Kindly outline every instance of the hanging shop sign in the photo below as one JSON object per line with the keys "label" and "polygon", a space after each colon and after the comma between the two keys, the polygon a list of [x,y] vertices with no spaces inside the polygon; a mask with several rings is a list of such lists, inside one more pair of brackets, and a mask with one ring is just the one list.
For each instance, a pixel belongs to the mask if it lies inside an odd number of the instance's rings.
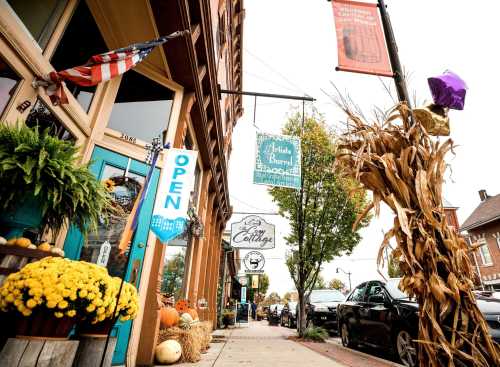
{"label": "hanging shop sign", "polygon": [[259,184],[300,189],[301,183],[301,154],[300,139],[296,137],[281,135],[274,135],[257,133],[256,160],[253,180],[254,184]]}
{"label": "hanging shop sign", "polygon": [[263,250],[266,249],[273,249],[275,246],[275,225],[268,223],[262,218],[255,215],[244,217],[240,222],[231,223],[231,246],[234,248]]}
{"label": "hanging shop sign", "polygon": [[238,280],[241,286],[247,286],[248,280],[246,275],[241,275],[243,276],[239,276]]}
{"label": "hanging shop sign", "polygon": [[166,152],[163,163],[164,171],[161,177],[155,203],[151,224],[151,229],[162,243],[170,241],[185,232],[186,226],[188,219],[188,210],[190,194],[194,186],[194,174],[197,158],[197,151],[176,149],[171,149]]}
{"label": "hanging shop sign", "polygon": [[337,39],[338,55],[338,70],[370,74],[392,77],[394,76],[389,59],[387,47],[376,3],[364,3],[356,1],[340,0],[332,1]]}
{"label": "hanging shop sign", "polygon": [[[246,254],[243,260],[243,261],[245,268],[245,273],[249,274],[256,273],[263,273],[264,271],[263,269],[265,264],[265,260],[264,256],[261,252],[257,251],[250,251],[250,252]],[[252,281],[253,283],[253,278]]]}
{"label": "hanging shop sign", "polygon": [[252,289],[258,289],[259,287],[259,275],[252,275],[251,281]]}

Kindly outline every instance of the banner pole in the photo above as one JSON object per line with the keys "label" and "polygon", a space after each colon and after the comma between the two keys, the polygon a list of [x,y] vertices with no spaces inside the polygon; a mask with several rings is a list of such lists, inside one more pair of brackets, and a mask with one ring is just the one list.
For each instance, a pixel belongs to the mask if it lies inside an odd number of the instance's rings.
{"label": "banner pole", "polygon": [[390,19],[385,6],[384,0],[378,0],[378,7],[380,11],[381,19],[390,60],[394,75],[393,77],[395,81],[399,102],[406,102],[411,109],[411,105],[408,93],[407,87],[399,57],[398,50]]}

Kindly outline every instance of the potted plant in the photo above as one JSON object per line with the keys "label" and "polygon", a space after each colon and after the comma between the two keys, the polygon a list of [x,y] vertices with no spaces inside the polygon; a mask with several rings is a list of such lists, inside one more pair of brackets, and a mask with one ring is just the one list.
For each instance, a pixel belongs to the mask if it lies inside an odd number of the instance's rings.
{"label": "potted plant", "polygon": [[223,314],[223,324],[226,328],[235,324],[235,312],[231,309],[224,309]]}
{"label": "potted plant", "polygon": [[109,194],[104,187],[89,170],[87,165],[78,164],[78,149],[74,144],[49,135],[48,130],[41,132],[36,128],[30,128],[22,124],[12,126],[0,123],[0,207],[4,212],[0,219],[0,224],[8,230],[6,238],[21,237],[26,228],[49,229],[55,235],[65,224],[73,223],[84,233],[97,227],[100,216],[110,208]]}
{"label": "potted plant", "polygon": [[48,257],[41,260],[27,265],[19,271],[9,275],[4,283],[0,288],[0,307],[2,311],[11,313],[17,318],[16,325],[16,335],[46,337],[66,338],[73,327],[77,323],[89,326],[96,325],[96,334],[100,334],[104,321],[111,320],[107,332],[119,316],[124,321],[135,317],[138,309],[138,300],[136,288],[125,282],[115,315],[116,298],[121,280],[110,276],[104,267],[82,261],[75,261],[59,257]]}

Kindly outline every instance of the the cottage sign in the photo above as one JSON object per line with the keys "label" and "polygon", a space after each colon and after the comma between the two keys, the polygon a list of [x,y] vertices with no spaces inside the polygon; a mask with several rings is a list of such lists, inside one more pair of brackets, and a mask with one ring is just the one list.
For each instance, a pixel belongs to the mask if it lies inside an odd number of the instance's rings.
{"label": "the cottage sign", "polygon": [[255,215],[244,217],[240,222],[231,223],[231,246],[234,248],[263,250],[266,249],[273,249],[275,246],[275,225],[268,223],[262,218]]}

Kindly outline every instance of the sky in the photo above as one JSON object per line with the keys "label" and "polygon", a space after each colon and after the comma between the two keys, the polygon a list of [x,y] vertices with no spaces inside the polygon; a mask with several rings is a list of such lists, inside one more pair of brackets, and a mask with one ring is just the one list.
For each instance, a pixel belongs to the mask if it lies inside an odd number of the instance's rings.
{"label": "sky", "polygon": [[[499,119],[492,111],[498,104],[496,86],[500,84],[500,77],[497,72],[500,49],[498,45],[500,2],[477,0],[473,2],[458,0],[422,0],[416,1],[386,0],[399,50],[400,58],[408,77],[410,95],[415,94],[419,106],[431,99],[426,78],[438,75],[447,69],[452,70],[463,78],[469,86],[464,111],[451,111],[451,137],[457,146],[454,155],[448,155],[449,168],[443,193],[448,201],[459,207],[458,216],[461,224],[479,203],[478,189],[486,189],[491,196],[500,193],[498,186],[500,172],[495,166],[500,129]],[[349,94],[369,117],[374,105],[388,110],[394,103],[382,84],[393,85],[392,79],[335,71],[337,62],[335,30],[331,3],[325,0],[246,0],[245,4],[243,68],[243,90],[259,92],[302,95],[307,94],[317,99],[313,106],[323,113],[328,124],[337,128],[345,120],[341,111],[333,104],[329,95],[335,95],[333,84],[343,93]],[[298,102],[258,97],[254,118],[254,97],[244,97],[244,114],[237,123],[233,136],[233,147],[228,173],[230,197],[234,212],[256,212],[275,213],[277,209],[265,187],[252,184],[256,132],[279,133],[291,111],[301,106]],[[376,257],[384,232],[388,230],[392,222],[392,213],[387,209],[381,211],[381,216],[361,232],[363,239],[350,256],[343,256],[323,266],[322,274],[326,280],[338,278],[348,285],[348,275],[335,273],[338,267],[351,274],[352,288],[363,281],[382,277],[377,270]],[[265,215],[266,220],[276,225],[276,249],[263,251],[266,259],[265,271],[270,277],[269,293],[275,291],[282,295],[295,288],[284,262],[287,247],[283,238],[288,234],[289,228],[286,220],[276,215]],[[242,214],[234,214],[229,223],[241,220]]]}

